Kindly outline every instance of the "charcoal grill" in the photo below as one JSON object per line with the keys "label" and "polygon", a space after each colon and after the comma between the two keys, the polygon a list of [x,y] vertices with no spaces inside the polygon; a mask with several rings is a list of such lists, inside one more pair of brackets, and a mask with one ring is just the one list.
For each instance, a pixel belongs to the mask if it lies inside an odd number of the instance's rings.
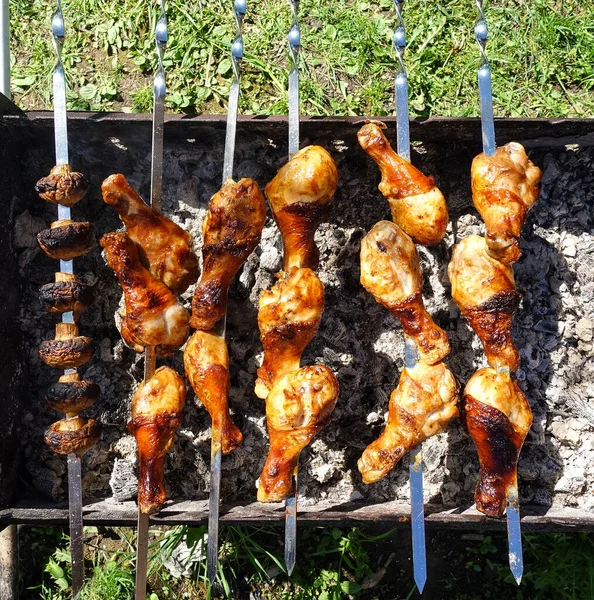
{"label": "charcoal grill", "polygon": [[[0,288],[0,363],[4,394],[0,409],[0,524],[67,524],[68,506],[49,500],[25,482],[31,477],[24,470],[26,431],[39,425],[23,417],[37,414],[38,397],[32,393],[30,369],[35,360],[21,330],[22,318],[31,309],[26,304],[28,282],[19,271],[18,255],[23,249],[14,247],[13,230],[15,218],[26,210],[35,215],[43,211],[33,189],[36,179],[53,165],[53,118],[50,112],[17,113],[0,116],[1,139],[0,162],[3,166],[3,201],[0,205],[0,250],[4,258],[3,284]],[[109,209],[99,199],[100,182],[112,172],[131,172],[150,155],[151,115],[91,113],[70,113],[69,124],[73,163],[90,177],[93,192],[80,210],[93,222],[100,222]],[[431,118],[411,121],[412,161],[433,174],[449,201],[452,218],[471,211],[469,176],[471,160],[480,149],[481,132],[479,119]],[[365,119],[357,117],[312,117],[301,120],[302,144],[319,144],[329,149],[337,160],[341,180],[357,181],[362,195],[352,196],[339,190],[330,220],[352,219],[361,197],[372,197],[379,207],[383,201],[376,189],[377,179],[356,141],[356,133]],[[199,179],[202,190],[213,191],[219,186],[220,170],[208,168],[207,157],[222,157],[225,139],[225,116],[168,116],[166,121],[165,148],[182,157],[190,177]],[[547,154],[557,157],[576,145],[583,150],[594,147],[594,121],[574,119],[539,120],[509,119],[496,121],[497,145],[513,140],[522,142],[537,165],[542,163]],[[239,117],[237,142],[239,174],[258,163],[260,184],[287,156],[287,121],[286,117]],[[378,502],[368,498],[340,503],[323,500],[300,508],[300,522],[345,525],[372,523],[407,524],[410,519],[410,506],[399,502]],[[522,505],[523,530],[594,530],[594,514],[584,509]],[[506,522],[489,519],[468,504],[454,508],[429,502],[426,506],[427,526],[472,529],[503,529]],[[255,490],[229,505],[222,493],[221,520],[225,523],[283,522],[284,506],[255,503]],[[117,503],[107,496],[85,498],[85,524],[134,525],[137,514],[134,501]],[[153,524],[206,524],[209,500],[192,500],[174,495],[158,516],[150,517]],[[117,338],[112,318],[102,325],[102,334]],[[586,168],[575,185],[589,186]],[[110,425],[124,433],[125,421]],[[350,443],[338,435],[336,444]],[[112,230],[119,227],[114,217]],[[362,216],[361,228],[368,225]],[[167,186],[167,155],[165,169]]]}

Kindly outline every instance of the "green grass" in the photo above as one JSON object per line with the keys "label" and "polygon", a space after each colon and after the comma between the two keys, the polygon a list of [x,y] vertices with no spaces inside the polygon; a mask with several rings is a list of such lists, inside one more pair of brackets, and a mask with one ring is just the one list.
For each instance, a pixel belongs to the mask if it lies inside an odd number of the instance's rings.
{"label": "green grass", "polygon": [[[594,3],[577,0],[502,0],[488,4],[486,11],[490,29],[488,52],[492,62],[495,114],[500,117],[530,117],[593,116],[594,107]],[[302,34],[301,72],[302,112],[311,115],[384,115],[394,113],[393,86],[395,58],[390,41],[395,22],[392,0],[369,2],[362,0],[300,0],[300,18]],[[66,0],[63,5],[68,32],[64,54],[69,86],[68,106],[72,109],[150,111],[152,102],[152,75],[155,65],[153,33],[158,8],[149,11],[144,0]],[[473,0],[446,0],[438,3],[425,0],[410,0],[404,5],[409,47],[405,55],[409,75],[411,108],[413,115],[478,116],[478,102],[475,82],[478,53],[472,30],[475,17]],[[231,0],[167,0],[170,40],[166,56],[169,110],[176,112],[224,112],[232,73],[228,49],[235,32]],[[245,52],[240,110],[245,113],[280,114],[287,113],[287,33],[290,23],[289,2],[276,0],[250,0],[244,30]],[[25,109],[51,108],[51,71],[54,59],[49,29],[53,4],[44,0],[10,0],[12,36],[13,89],[16,102]]]}
{"label": "green grass", "polygon": [[[297,567],[289,581],[284,570],[282,530],[265,527],[226,527],[221,527],[219,580],[222,591],[217,597],[229,599],[253,597],[269,600],[361,600],[408,599],[416,597],[410,562],[410,532],[404,528],[377,535],[362,529],[303,527],[299,532]],[[438,531],[428,535],[429,563],[431,570],[427,596],[448,600],[498,600],[505,598],[520,600],[594,600],[594,539],[586,534],[524,534],[524,577],[520,588],[514,583],[507,561],[507,540],[504,532],[465,539],[460,531]],[[178,527],[154,530],[149,556],[148,600],[205,600],[210,597],[206,581],[203,538],[207,528]],[[135,562],[133,529],[87,528],[85,532],[87,559],[87,582],[80,600],[129,600],[133,595]],[[22,599],[65,600],[71,597],[68,539],[61,528],[28,528],[21,535],[21,545],[28,550],[21,553]],[[188,561],[190,576],[176,579],[163,566],[163,561],[183,542],[190,550]],[[202,561],[191,561],[202,546]]]}

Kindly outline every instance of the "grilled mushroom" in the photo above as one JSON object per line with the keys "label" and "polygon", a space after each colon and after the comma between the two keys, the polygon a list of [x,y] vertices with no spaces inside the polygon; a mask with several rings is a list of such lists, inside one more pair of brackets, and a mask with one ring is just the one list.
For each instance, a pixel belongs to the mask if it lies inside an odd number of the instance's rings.
{"label": "grilled mushroom", "polygon": [[63,313],[69,311],[73,311],[75,320],[93,301],[93,297],[92,288],[80,282],[74,274],[59,272],[55,274],[56,282],[43,285],[40,289],[40,299],[42,307],[47,311],[53,313]]}
{"label": "grilled mushroom", "polygon": [[63,369],[77,367],[87,362],[92,357],[94,350],[94,342],[90,337],[84,336],[78,336],[78,329],[75,324],[65,323],[58,323],[56,326],[56,337],[52,340],[44,340],[39,347],[39,356],[49,366]]}
{"label": "grilled mushroom", "polygon": [[51,224],[50,229],[42,230],[37,236],[38,243],[45,254],[54,259],[69,260],[87,253],[95,244],[95,238],[92,226],[87,222],[76,222],[69,220],[58,220]]}
{"label": "grilled mushroom", "polygon": [[74,205],[85,196],[89,188],[89,183],[85,176],[79,172],[73,172],[69,164],[61,164],[52,168],[49,175],[40,179],[36,184],[35,189],[39,194],[41,198],[53,204],[59,204],[70,207]]}
{"label": "grilled mushroom", "polygon": [[98,385],[89,381],[80,381],[80,376],[76,373],[63,375],[59,380],[48,388],[45,393],[45,401],[54,410],[66,413],[70,417],[74,416],[92,405],[95,401],[100,393],[100,389]]}
{"label": "grilled mushroom", "polygon": [[94,419],[85,419],[81,417],[77,417],[70,419],[63,419],[52,424],[45,432],[45,441],[48,447],[53,451],[57,453],[66,455],[74,452],[79,458],[83,456],[85,452],[95,445],[99,438],[101,433],[101,426],[99,422]]}

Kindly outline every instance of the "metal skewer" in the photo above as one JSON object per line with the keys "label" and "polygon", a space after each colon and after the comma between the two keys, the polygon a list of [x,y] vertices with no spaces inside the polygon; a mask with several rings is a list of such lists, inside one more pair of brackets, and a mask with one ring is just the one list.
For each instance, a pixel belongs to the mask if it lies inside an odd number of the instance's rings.
{"label": "metal skewer", "polygon": [[[232,178],[233,170],[236,137],[238,104],[240,88],[240,71],[243,54],[243,47],[242,26],[246,11],[246,0],[234,0],[234,12],[236,27],[236,36],[231,46],[231,54],[234,79],[230,89],[227,118],[226,134],[222,180],[223,186],[228,178]],[[211,440],[211,459],[207,557],[207,579],[212,587],[215,583],[218,567],[220,490],[222,461],[221,432],[215,429],[213,424]],[[226,312],[216,325],[215,330],[220,337],[225,338],[226,332]]]}
{"label": "metal skewer", "polygon": [[[60,0],[57,0],[57,10],[52,19],[52,30],[53,44],[56,55],[56,63],[53,74],[54,122],[56,165],[69,164],[65,76],[61,56],[65,35],[65,25]],[[81,470],[81,459],[74,453],[70,453],[67,458],[68,470],[69,524],[71,545],[72,587],[73,598],[76,600],[84,582],[84,561]],[[69,220],[71,216],[70,207],[58,205],[58,220]],[[60,260],[60,272],[73,274],[73,260]],[[62,323],[74,323],[73,311],[62,313]],[[66,370],[65,373],[69,373],[73,370]]]}
{"label": "metal skewer", "polygon": [[[411,515],[414,579],[420,594],[423,591],[427,577],[423,492],[422,444],[420,444],[410,452],[409,461],[409,471],[411,506]],[[405,0],[393,0],[398,19],[398,25],[394,32],[393,43],[399,64],[395,79],[395,89],[397,132],[397,152],[399,156],[410,162],[410,143],[408,97],[408,84],[406,70],[403,58],[406,46],[406,37],[405,26],[402,11]],[[418,355],[416,343],[411,339],[405,336],[405,367],[414,368],[418,361]]]}
{"label": "metal skewer", "polygon": [[[298,19],[299,0],[290,0],[293,22],[288,34],[288,39],[291,58],[291,69],[289,75],[289,113],[288,117],[289,125],[288,148],[289,160],[299,149],[299,124],[300,118],[298,57],[300,46],[300,29]],[[296,561],[297,519],[298,475],[298,465],[296,465],[293,474],[293,494],[285,500],[285,548],[284,552],[285,564],[288,575],[292,574]]]}
{"label": "metal skewer", "polygon": [[[151,167],[151,190],[150,201],[151,207],[157,211],[161,211],[163,165],[164,113],[166,88],[163,58],[166,49],[168,38],[167,20],[165,11],[164,0],[160,0],[161,14],[155,29],[155,41],[158,60],[158,68],[154,79],[153,92],[152,150]],[[147,579],[148,555],[149,515],[142,512],[139,506],[137,525],[137,545],[135,595],[136,600],[145,600]],[[148,382],[154,374],[156,365],[156,357],[155,348],[146,346],[145,350],[144,383]]]}
{"label": "metal skewer", "polygon": [[[483,10],[483,0],[475,0],[478,16],[474,27],[474,31],[481,55],[481,60],[478,71],[478,82],[480,102],[483,150],[484,154],[491,156],[495,154],[496,149],[491,78],[491,73],[486,50],[486,45],[488,37],[488,31],[486,19]],[[519,586],[523,573],[523,557],[517,479],[507,492],[507,508],[506,512],[507,522],[509,564],[514,578]]]}

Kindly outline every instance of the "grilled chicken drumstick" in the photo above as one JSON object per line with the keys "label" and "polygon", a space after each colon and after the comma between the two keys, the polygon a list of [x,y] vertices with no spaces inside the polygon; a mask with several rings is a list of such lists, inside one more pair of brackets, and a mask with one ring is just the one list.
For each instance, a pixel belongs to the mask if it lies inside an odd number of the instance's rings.
{"label": "grilled chicken drumstick", "polygon": [[464,391],[464,402],[463,406],[464,418],[468,431],[477,449],[480,463],[480,480],[475,493],[475,500],[478,510],[492,517],[502,517],[505,511],[508,489],[517,483],[517,463],[522,446],[532,423],[532,414],[525,396],[508,372],[498,372],[492,368],[483,368],[476,372],[468,382]]}
{"label": "grilled chicken drumstick", "polygon": [[492,157],[482,153],[475,158],[472,164],[471,175],[473,202],[486,224],[487,230],[486,240],[488,253],[494,258],[505,264],[516,262],[520,257],[519,238],[527,214],[538,198],[541,170],[530,161],[522,145],[515,142],[511,142],[506,145],[498,148]]}
{"label": "grilled chicken drumstick", "polygon": [[156,513],[167,499],[163,480],[163,472],[166,453],[172,446],[175,432],[181,423],[181,413],[185,400],[186,390],[184,382],[174,370],[168,367],[160,367],[147,383],[143,381],[135,393],[132,403],[132,413],[128,428],[134,435],[138,444],[139,466],[138,505],[142,513],[149,514]]}
{"label": "grilled chicken drumstick", "polygon": [[203,270],[201,278],[195,290],[192,302],[192,315],[190,324],[194,329],[210,330],[226,312],[228,288],[240,267],[259,243],[266,216],[266,207],[264,198],[256,182],[251,179],[243,178],[238,183],[229,178],[221,189],[211,199],[208,212],[202,226],[203,240]]}
{"label": "grilled chicken drumstick", "polygon": [[100,242],[105,251],[107,261],[119,280],[124,292],[126,311],[122,321],[122,334],[126,342],[131,344],[138,351],[142,351],[144,346],[156,346],[159,353],[166,356],[186,341],[189,331],[188,326],[189,314],[177,299],[169,287],[153,276],[142,264],[135,244],[125,233],[109,233],[104,235]]}
{"label": "grilled chicken drumstick", "polygon": [[198,279],[198,260],[192,249],[192,236],[168,218],[147,205],[139,195],[128,183],[122,174],[113,174],[102,183],[102,192],[104,201],[115,208],[126,227],[129,237],[140,247],[139,251],[141,260],[154,276],[159,279],[176,294],[182,293]]}
{"label": "grilled chicken drumstick", "polygon": [[433,178],[424,175],[410,163],[396,154],[384,134],[385,124],[377,121],[370,121],[358,131],[358,139],[361,146],[380,167],[382,178],[378,188],[389,202],[393,221],[401,228],[417,243],[427,246],[439,243],[444,237],[448,220],[448,213],[445,200],[439,189],[435,186]]}
{"label": "grilled chicken drumstick", "polygon": [[278,280],[272,289],[263,291],[260,296],[258,318],[261,338],[264,350],[264,359],[259,370],[254,393],[259,397],[265,400],[274,382],[299,368],[301,355],[316,333],[319,327],[324,307],[324,290],[323,285],[311,269],[293,267],[287,271],[282,271],[277,274]]}
{"label": "grilled chicken drumstick", "polygon": [[314,234],[336,190],[338,179],[338,172],[335,162],[327,151],[319,146],[308,146],[295,153],[292,157],[278,172],[264,189],[271,206],[275,220],[282,234],[284,249],[284,270],[288,270],[293,266],[317,269],[319,260],[319,251],[314,241]]}
{"label": "grilled chicken drumstick", "polygon": [[511,328],[514,312],[520,303],[521,295],[516,289],[513,272],[511,267],[493,258],[489,253],[485,238],[475,235],[470,235],[462,240],[454,247],[448,272],[452,288],[452,297],[482,342],[490,365],[497,369],[505,368],[512,371],[519,367],[519,355],[511,337]]}
{"label": "grilled chicken drumstick", "polygon": [[213,435],[219,435],[223,454],[229,454],[241,444],[243,436],[233,422],[229,413],[228,401],[229,381],[229,357],[225,339],[216,333],[197,330],[190,338],[186,345],[184,352],[184,361],[185,371],[197,397],[208,411],[213,421],[212,429]]}
{"label": "grilled chicken drumstick", "polygon": [[375,483],[389,473],[406,453],[428,438],[443,431],[452,417],[458,414],[457,404],[459,387],[454,376],[443,363],[431,366],[419,361],[414,368],[406,368],[402,371],[399,384],[390,397],[389,406],[388,422],[381,436],[367,447],[358,462],[358,467],[363,477],[364,484]]}
{"label": "grilled chicken drumstick", "polygon": [[387,308],[401,321],[404,333],[414,339],[418,347],[419,358],[431,366],[442,360],[449,354],[450,348],[446,333],[436,325],[425,309],[422,297],[422,276],[418,252],[410,237],[396,225],[388,221],[379,221],[361,241],[361,284],[374,296],[375,300]]}
{"label": "grilled chicken drumstick", "polygon": [[293,473],[298,461],[300,453],[317,433],[326,426],[334,409],[339,393],[338,381],[330,369],[322,365],[314,365],[301,368],[286,375],[275,383],[266,399],[266,414],[270,443],[269,453],[260,476],[257,497],[259,502],[280,502],[289,496],[293,488]]}

